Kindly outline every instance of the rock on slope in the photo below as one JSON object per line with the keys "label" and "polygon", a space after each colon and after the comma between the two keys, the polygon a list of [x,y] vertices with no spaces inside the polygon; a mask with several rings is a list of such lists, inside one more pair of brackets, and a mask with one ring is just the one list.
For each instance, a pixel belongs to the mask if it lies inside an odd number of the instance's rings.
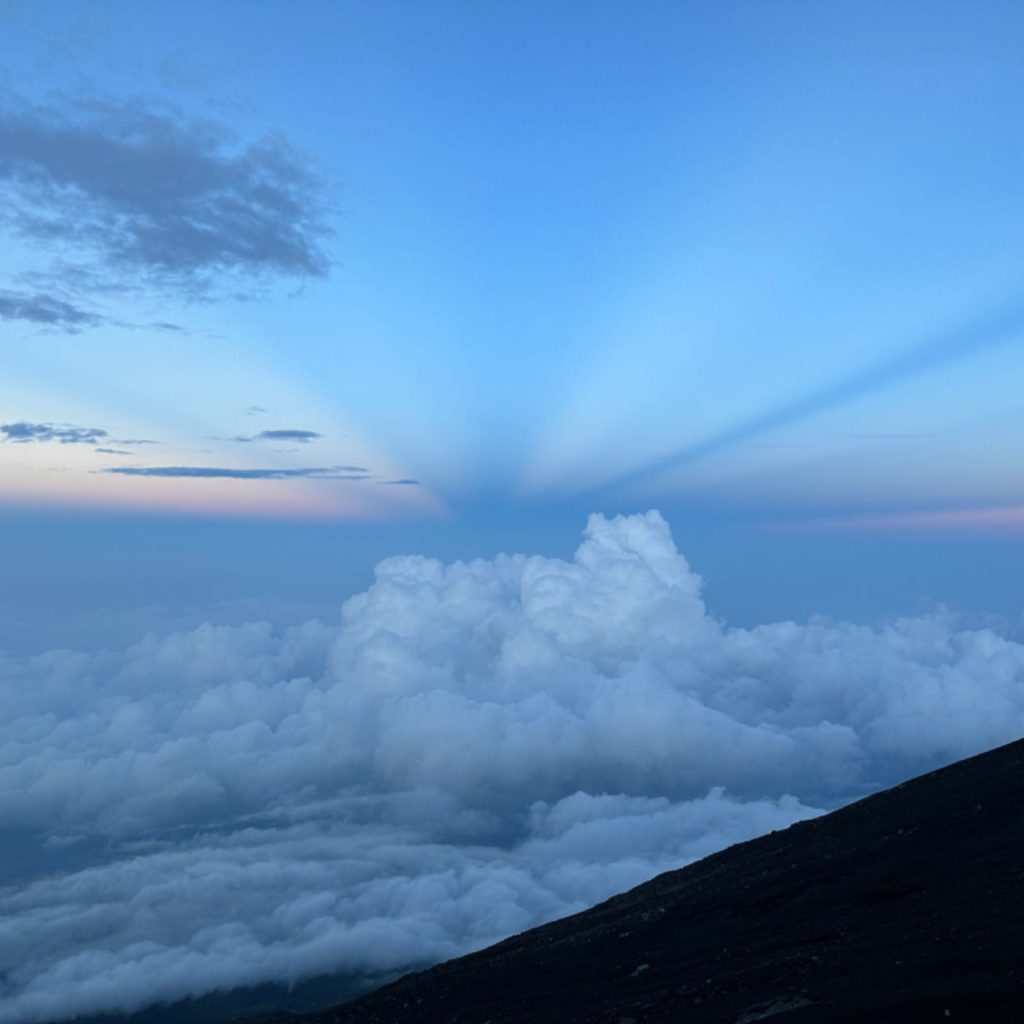
{"label": "rock on slope", "polygon": [[482,951],[406,977],[352,1003],[288,1020],[311,1024],[474,1024],[602,1022],[621,1024],[728,1022],[906,1024],[919,1021],[1024,1022],[1024,740],[915,779],[815,820],[731,848],[681,870],[664,875],[581,914],[530,931]]}

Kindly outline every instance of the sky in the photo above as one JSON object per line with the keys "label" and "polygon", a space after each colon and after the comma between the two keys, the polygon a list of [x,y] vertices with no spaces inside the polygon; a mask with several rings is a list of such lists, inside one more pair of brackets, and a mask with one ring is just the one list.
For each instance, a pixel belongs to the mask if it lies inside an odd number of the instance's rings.
{"label": "sky", "polygon": [[[1024,571],[1024,131],[1024,8],[1014,0],[875,2],[364,2],[244,3],[0,0],[0,690],[13,713],[0,724],[0,806],[9,865],[0,940],[0,1000],[17,1023],[122,1009],[261,982],[288,984],[330,969],[374,973],[437,959],[584,906],[663,869],[1022,733],[1021,575]],[[244,895],[235,914],[199,884],[210,872],[231,875]],[[169,864],[197,885],[161,890]],[[607,861],[582,849],[600,833]]]}
{"label": "sky", "polygon": [[[1024,22],[1017,3],[783,4],[305,4],[299,18],[270,3],[232,5],[6,2],[0,72],[0,359],[0,502],[16,589],[27,592],[50,556],[39,536],[78,533],[84,551],[97,522],[151,523],[155,539],[176,528],[236,568],[247,556],[215,538],[223,521],[287,536],[307,562],[304,528],[327,525],[348,592],[367,582],[374,559],[424,535],[441,555],[486,556],[508,545],[567,554],[587,513],[660,509],[695,536],[689,552],[734,577],[744,572],[717,551],[728,542],[769,553],[780,533],[807,540],[793,570],[803,580],[785,614],[801,615],[812,605],[823,534],[839,578],[851,544],[887,545],[878,535],[933,539],[931,556],[892,576],[897,596],[881,612],[927,601],[1009,613],[1013,598],[994,581],[988,609],[968,582],[928,565],[973,542],[984,560],[995,534],[1016,566],[1024,498],[1018,466],[1024,301],[1020,297],[1024,141],[1015,128],[1024,75],[1018,58]],[[877,612],[837,584],[818,597],[834,611]],[[184,609],[170,563],[155,567],[154,586]],[[724,614],[753,615],[733,586],[714,601]],[[260,585],[257,570],[222,599],[239,602]],[[98,545],[95,561],[118,561],[116,545]]]}

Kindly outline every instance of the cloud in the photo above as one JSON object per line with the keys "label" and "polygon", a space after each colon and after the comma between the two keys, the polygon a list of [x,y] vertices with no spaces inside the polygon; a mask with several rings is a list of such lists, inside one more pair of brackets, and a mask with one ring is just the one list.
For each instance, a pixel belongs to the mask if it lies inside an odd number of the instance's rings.
{"label": "cloud", "polygon": [[419,481],[411,478],[404,478],[380,482],[385,485],[414,486],[419,486]]}
{"label": "cloud", "polygon": [[217,467],[110,467],[103,472],[128,476],[178,478],[221,478],[247,480],[269,480],[302,478],[315,479],[358,480],[369,479],[368,474],[359,467],[310,467],[283,469],[252,469]]}
{"label": "cloud", "polygon": [[108,437],[107,431],[97,428],[78,427],[64,424],[58,425],[47,423],[33,423],[20,421],[15,423],[0,424],[0,434],[4,435],[4,440],[20,443],[57,441],[62,444],[78,443],[95,444],[99,439]]}
{"label": "cloud", "polygon": [[323,437],[320,433],[308,430],[293,430],[286,429],[282,430],[265,430],[254,436],[256,440],[293,441],[301,443],[306,443]]}
{"label": "cloud", "polygon": [[0,1007],[10,1024],[121,1010],[255,982],[288,982],[328,971],[386,971],[448,957],[585,906],[657,873],[941,764],[1019,736],[1024,729],[1024,647],[988,629],[962,629],[946,614],[901,620],[876,628],[823,619],[734,630],[706,614],[700,584],[658,513],[608,520],[595,515],[573,560],[519,555],[449,565],[416,555],[382,561],[370,588],[345,602],[338,625],[309,622],[276,635],[267,625],[205,626],[90,656],[55,650],[26,660],[0,659],[0,816],[6,831],[5,887],[0,890]]}
{"label": "cloud", "polygon": [[71,303],[40,293],[26,293],[0,289],[0,320],[21,320],[74,333],[89,327],[94,327],[104,322],[104,318],[83,309]]}
{"label": "cloud", "polygon": [[[241,829],[229,836],[213,833],[89,870],[34,882],[0,894],[6,937],[18,934],[22,950],[60,951],[62,958],[37,956],[6,964],[8,985],[19,993],[9,1004],[10,1021],[43,1021],[68,1013],[108,1013],[113,1005],[127,1009],[295,975],[333,972],[341,963],[354,972],[374,974],[431,962],[485,945],[562,913],[582,910],[596,901],[647,879],[651,870],[669,869],[723,845],[786,826],[811,814],[794,801],[739,803],[717,792],[688,803],[580,795],[532,809],[529,837],[512,850],[466,847],[436,840],[429,831],[411,824],[357,824],[355,813],[347,823],[287,824]],[[196,912],[201,906],[210,926],[197,930]],[[452,810],[442,799],[432,805],[441,814]]]}
{"label": "cloud", "polygon": [[248,443],[265,440],[272,441],[291,441],[301,443],[308,443],[321,438],[324,436],[316,431],[295,429],[283,429],[279,430],[265,430],[251,436],[236,436],[231,440],[241,443]]}
{"label": "cloud", "polygon": [[[85,289],[131,289],[140,284],[176,296],[209,296],[227,280],[236,291],[276,277],[305,278],[325,276],[330,262],[324,246],[331,233],[323,183],[310,168],[310,161],[279,135],[269,135],[250,143],[241,143],[221,124],[188,119],[175,109],[145,106],[141,101],[73,100],[33,105],[0,95],[0,221],[14,234],[74,265],[59,271],[62,282],[79,281]],[[16,307],[36,316],[54,315],[59,307],[33,305]],[[77,314],[71,306],[63,312],[64,320]]]}
{"label": "cloud", "polygon": [[134,454],[131,452],[126,450],[103,447],[98,447],[93,450],[98,454],[127,455]]}
{"label": "cloud", "polygon": [[121,328],[136,329],[151,329],[162,333],[183,332],[184,328],[172,322],[160,321],[145,323],[135,323],[115,319],[89,311],[71,302],[40,292],[29,292],[0,289],[0,320],[23,321],[71,334],[76,334],[86,329],[104,325]]}

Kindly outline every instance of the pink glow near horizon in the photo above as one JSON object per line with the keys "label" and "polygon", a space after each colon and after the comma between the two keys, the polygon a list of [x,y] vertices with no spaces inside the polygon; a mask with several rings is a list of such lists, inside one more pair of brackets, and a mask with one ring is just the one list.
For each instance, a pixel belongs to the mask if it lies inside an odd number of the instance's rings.
{"label": "pink glow near horizon", "polygon": [[803,528],[826,530],[903,531],[914,530],[931,531],[960,530],[1006,532],[1024,531],[1024,505],[1006,505],[859,515],[807,520],[802,520],[799,525]]}

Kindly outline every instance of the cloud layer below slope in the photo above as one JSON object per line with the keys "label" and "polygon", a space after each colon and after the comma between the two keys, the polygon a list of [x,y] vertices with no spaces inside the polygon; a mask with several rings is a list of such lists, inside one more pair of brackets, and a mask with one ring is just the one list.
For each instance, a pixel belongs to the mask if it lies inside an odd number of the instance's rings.
{"label": "cloud layer below slope", "polygon": [[212,627],[146,640],[124,652],[85,656],[57,650],[26,661],[0,660],[0,695],[7,713],[0,731],[0,820],[11,855],[0,896],[0,1005],[11,1024],[146,1005],[264,981],[293,981],[331,970],[381,971],[451,956],[588,905],[661,871],[1024,733],[1024,647],[987,630],[960,630],[944,615],[902,620],[880,629],[822,620],[731,630],[706,615],[698,577],[677,551],[663,518],[650,513],[611,520],[593,516],[573,562],[516,555],[452,566],[412,555],[381,562],[373,587],[345,603],[338,627],[311,622],[276,636],[267,626]]}

